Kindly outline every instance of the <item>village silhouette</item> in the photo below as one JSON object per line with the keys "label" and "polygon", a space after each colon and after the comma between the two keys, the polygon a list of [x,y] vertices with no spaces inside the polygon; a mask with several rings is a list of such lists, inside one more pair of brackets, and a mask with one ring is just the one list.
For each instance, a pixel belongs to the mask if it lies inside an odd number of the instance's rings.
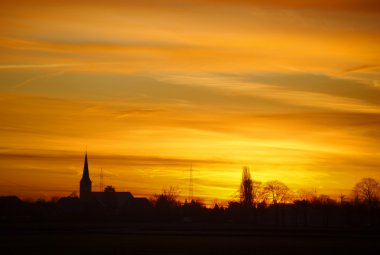
{"label": "village silhouette", "polygon": [[195,223],[204,223],[223,224],[227,228],[282,228],[339,228],[355,227],[380,228],[380,187],[377,181],[371,178],[364,178],[353,188],[353,198],[349,199],[342,196],[339,202],[325,195],[306,196],[301,199],[289,199],[289,189],[286,185],[279,181],[268,182],[265,187],[258,188],[259,183],[252,180],[249,169],[244,166],[240,186],[240,201],[230,201],[226,207],[216,204],[211,209],[195,199],[187,200],[183,203],[179,201],[176,191],[172,188],[155,195],[153,199],[142,197],[135,197],[129,192],[117,192],[113,186],[106,186],[103,192],[93,192],[90,175],[87,152],[84,161],[83,173],[80,182],[80,190],[79,197],[75,196],[63,197],[55,201],[46,201],[40,200],[33,202],[23,201],[15,196],[6,196],[0,197],[0,218],[2,222],[15,220],[28,221],[36,220],[51,221],[57,220],[70,221],[112,221],[135,222],[165,222],[190,224]]}

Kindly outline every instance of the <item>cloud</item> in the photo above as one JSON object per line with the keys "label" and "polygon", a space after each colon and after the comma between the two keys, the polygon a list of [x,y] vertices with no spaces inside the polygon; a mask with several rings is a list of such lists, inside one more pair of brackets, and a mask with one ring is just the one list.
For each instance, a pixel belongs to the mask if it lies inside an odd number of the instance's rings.
{"label": "cloud", "polygon": [[374,69],[378,69],[380,66],[380,65],[361,65],[363,66],[358,66],[346,69],[339,73],[340,74],[344,75],[347,74],[357,72],[370,71]]}
{"label": "cloud", "polygon": [[[296,9],[311,9],[325,11],[351,11],[358,12],[356,11],[374,12],[376,13],[380,11],[380,5],[379,1],[375,0],[336,0],[332,1],[326,0],[310,0],[306,1],[292,0],[207,0],[208,2],[216,4],[219,3],[235,4],[238,3],[247,4],[256,6],[271,7],[281,8]],[[198,2],[204,2],[203,0]]]}
{"label": "cloud", "polygon": [[335,80],[326,76],[322,76],[310,74],[301,75],[295,74],[281,74],[279,75],[273,74],[253,76],[237,75],[222,75],[203,76],[201,75],[185,76],[167,76],[163,79],[167,82],[171,82],[175,84],[184,84],[190,86],[206,86],[227,92],[236,96],[243,95],[253,98],[262,98],[280,103],[289,107],[285,110],[291,110],[291,106],[296,106],[299,110],[303,108],[304,110],[321,109],[338,111],[357,112],[380,112],[380,107],[379,103],[380,95],[379,91],[368,86],[353,82],[349,80]]}
{"label": "cloud", "polygon": [[[110,165],[118,164],[122,165],[127,164],[130,166],[187,166],[191,164],[209,165],[228,164],[232,164],[233,162],[225,160],[205,160],[197,159],[175,158],[168,158],[149,156],[127,155],[120,155],[112,154],[114,155],[98,154],[89,152],[88,154],[91,155],[91,160],[105,162],[114,162]],[[52,162],[52,161],[61,162],[65,161],[78,162],[83,162],[83,152],[74,153],[69,151],[59,151],[37,150],[32,151],[16,152],[0,152],[0,160],[7,160],[16,162],[24,160],[29,161]]]}
{"label": "cloud", "polygon": [[[189,5],[198,5],[213,4],[211,5],[226,4],[232,5],[241,4],[246,4],[255,6],[270,7],[296,9],[312,9],[334,11],[340,11],[344,10],[349,11],[353,11],[378,12],[380,5],[377,0],[336,0],[332,1],[326,0],[310,0],[306,1],[292,0],[205,0],[185,0],[181,1],[169,0],[142,0],[138,1],[128,0],[110,0],[106,2],[99,0],[79,0],[81,1],[73,0],[57,0],[53,2],[45,0],[14,0],[9,2],[19,5],[21,4],[40,5],[61,5],[65,6],[92,5],[96,4],[100,6],[114,6],[119,8],[126,7],[134,7],[147,8],[147,6],[151,8],[162,8],[171,9],[189,7]],[[11,3],[4,2],[3,5],[8,5]]]}
{"label": "cloud", "polygon": [[[295,91],[299,91],[324,94],[334,96],[355,99],[375,105],[379,105],[380,99],[380,91],[372,86],[371,86],[370,82],[365,83],[362,80],[348,79],[320,74],[306,73],[263,73],[259,74],[253,74],[251,75],[247,74],[235,75],[235,78],[254,83],[273,85],[281,89]],[[345,73],[361,71],[374,68],[377,66],[360,66],[362,67],[353,68],[346,70]]]}
{"label": "cloud", "polygon": [[[219,71],[230,72],[246,72],[262,70],[275,72],[289,70],[335,73],[339,70],[362,63],[376,63],[378,54],[377,32],[379,29],[377,19],[369,15],[357,15],[342,13],[309,12],[255,7],[267,5],[262,1],[246,1],[250,6],[243,6],[233,1],[196,2],[188,1],[143,1],[92,2],[70,1],[36,1],[2,9],[7,10],[1,17],[3,35],[0,39],[1,64],[5,67],[27,66],[39,68],[56,63],[74,65],[77,72],[113,73],[154,73]],[[287,1],[272,1],[272,5],[285,6]],[[291,1],[290,6],[300,2],[310,3],[308,1]],[[182,12],[173,11],[170,7],[182,9]]]}
{"label": "cloud", "polygon": [[0,69],[33,69],[48,68],[52,68],[63,67],[74,66],[71,64],[38,64],[28,65],[24,65],[20,64],[22,65],[0,65]]}

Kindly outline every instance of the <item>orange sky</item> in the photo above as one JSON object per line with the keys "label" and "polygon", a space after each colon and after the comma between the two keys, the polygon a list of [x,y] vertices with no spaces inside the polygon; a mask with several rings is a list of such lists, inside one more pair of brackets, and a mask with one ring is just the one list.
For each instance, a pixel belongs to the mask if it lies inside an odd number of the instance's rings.
{"label": "orange sky", "polygon": [[16,0],[0,3],[0,195],[14,194],[24,198],[62,196],[78,190],[86,145],[88,149],[90,171],[94,190],[99,189],[99,172],[102,167],[105,174],[104,184],[113,185],[120,191],[128,190],[137,196],[150,196],[165,187],[176,186],[183,197],[187,196],[190,164],[194,169],[194,194],[208,203],[235,199],[240,181],[242,166],[250,166],[254,179],[263,182],[276,179],[284,182],[294,190],[307,189],[334,196],[348,194],[355,183],[363,177],[380,178],[379,144],[380,133],[380,3],[374,0],[302,1],[227,0],[143,1],[70,1]]}

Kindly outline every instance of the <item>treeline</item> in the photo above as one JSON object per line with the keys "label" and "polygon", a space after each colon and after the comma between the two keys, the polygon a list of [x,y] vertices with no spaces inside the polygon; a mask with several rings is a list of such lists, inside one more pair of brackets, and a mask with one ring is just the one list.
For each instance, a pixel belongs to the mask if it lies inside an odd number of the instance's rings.
{"label": "treeline", "polygon": [[[182,223],[186,224],[197,223],[236,224],[255,227],[298,227],[302,228],[325,227],[380,227],[380,190],[379,183],[371,178],[364,178],[353,187],[352,199],[342,197],[338,202],[324,195],[293,196],[285,184],[278,181],[274,181],[263,184],[253,181],[248,168],[244,168],[240,188],[240,201],[230,201],[226,207],[215,204],[212,208],[208,208],[196,200],[181,203],[174,189],[165,190],[160,194],[155,195],[152,199],[131,199],[121,205],[111,202],[106,204],[82,202],[78,197],[71,196],[48,202],[44,201],[29,202],[23,201],[16,197],[0,197],[0,221],[6,222],[13,221],[68,221],[72,222],[97,221],[149,222]],[[114,190],[108,190],[111,198]]]}
{"label": "treeline", "polygon": [[380,185],[374,178],[364,178],[353,187],[351,195],[345,195],[341,194],[339,201],[334,200],[327,195],[322,194],[318,195],[315,193],[302,190],[294,193],[288,186],[281,182],[276,180],[263,183],[252,180],[250,172],[248,168],[244,166],[242,174],[242,180],[240,186],[240,203],[248,207],[252,206],[255,207],[268,205],[297,203],[301,201],[310,203],[311,204],[345,204],[349,203],[366,205],[370,207],[375,207],[380,205]]}

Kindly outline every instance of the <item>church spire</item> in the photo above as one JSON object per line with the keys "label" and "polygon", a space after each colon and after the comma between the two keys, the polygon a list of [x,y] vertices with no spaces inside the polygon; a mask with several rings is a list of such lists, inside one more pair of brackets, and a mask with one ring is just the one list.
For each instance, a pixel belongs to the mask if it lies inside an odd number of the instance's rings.
{"label": "church spire", "polygon": [[83,171],[82,177],[80,181],[80,198],[83,199],[87,199],[90,197],[92,190],[92,183],[89,174],[88,161],[87,156],[87,152],[86,150],[84,166]]}
{"label": "church spire", "polygon": [[90,179],[89,176],[88,161],[87,156],[87,152],[86,150],[85,158],[84,167],[83,171],[82,180],[85,179]]}

